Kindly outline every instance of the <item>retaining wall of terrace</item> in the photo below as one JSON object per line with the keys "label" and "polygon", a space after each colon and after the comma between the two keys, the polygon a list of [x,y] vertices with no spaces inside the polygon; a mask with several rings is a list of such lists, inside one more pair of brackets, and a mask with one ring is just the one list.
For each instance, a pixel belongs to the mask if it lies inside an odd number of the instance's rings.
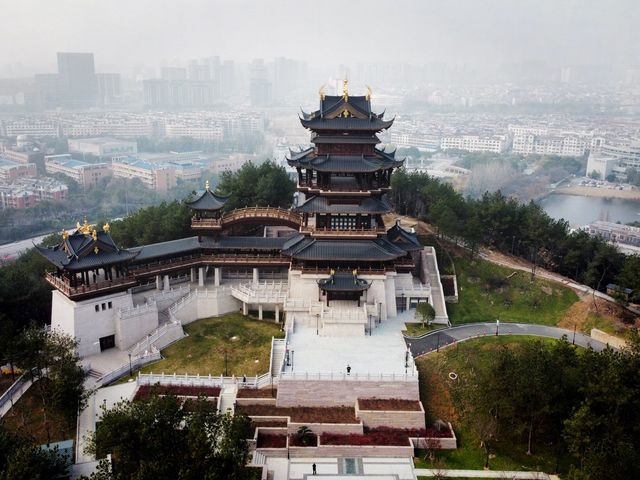
{"label": "retaining wall of terrace", "polygon": [[420,410],[407,410],[403,411],[395,410],[361,410],[359,407],[359,402],[356,402],[356,417],[360,419],[366,427],[374,428],[379,427],[386,427],[404,429],[420,429],[425,428],[425,412],[420,402]]}
{"label": "retaining wall of terrace", "polygon": [[419,400],[419,389],[418,378],[403,380],[382,379],[362,380],[351,379],[347,380],[322,380],[306,379],[289,378],[282,376],[279,381],[276,406],[281,407],[310,406],[335,406],[354,405],[358,398],[376,398],[387,399],[398,398],[412,400]]}

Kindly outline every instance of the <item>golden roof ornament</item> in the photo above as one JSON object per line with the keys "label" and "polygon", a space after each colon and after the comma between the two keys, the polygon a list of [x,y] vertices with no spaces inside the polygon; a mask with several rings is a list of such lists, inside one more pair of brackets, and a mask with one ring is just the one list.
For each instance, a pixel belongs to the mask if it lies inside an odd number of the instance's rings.
{"label": "golden roof ornament", "polygon": [[62,234],[62,238],[63,240],[67,240],[67,239],[69,235],[67,230],[65,229],[63,229]]}
{"label": "golden roof ornament", "polygon": [[97,241],[97,233],[96,229],[93,229],[91,233],[91,235],[94,241]]}
{"label": "golden roof ornament", "polygon": [[318,92],[321,100],[325,100],[325,85],[322,85],[319,90]]}
{"label": "golden roof ornament", "polygon": [[105,233],[109,233],[110,231],[110,226],[108,222],[103,225],[103,230]]}
{"label": "golden roof ornament", "polygon": [[348,79],[345,78],[343,81],[343,98],[345,102],[348,102],[348,96],[349,98],[348,89]]}
{"label": "golden roof ornament", "polygon": [[205,183],[205,190],[208,191],[210,190],[210,185],[209,180],[206,180]]}
{"label": "golden roof ornament", "polygon": [[81,233],[87,235],[91,233],[90,225],[88,223],[86,217],[84,219],[83,225],[79,227]]}
{"label": "golden roof ornament", "polygon": [[368,85],[366,85],[367,92],[365,97],[367,101],[370,101],[372,94],[372,90],[370,86]]}

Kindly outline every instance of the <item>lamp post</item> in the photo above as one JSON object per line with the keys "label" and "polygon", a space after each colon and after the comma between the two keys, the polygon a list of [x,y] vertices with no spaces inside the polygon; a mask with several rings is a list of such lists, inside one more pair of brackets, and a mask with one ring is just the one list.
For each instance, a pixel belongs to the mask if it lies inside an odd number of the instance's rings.
{"label": "lamp post", "polygon": [[403,291],[401,294],[402,303],[401,307],[401,311],[404,312],[406,308],[405,298],[405,294]]}
{"label": "lamp post", "polygon": [[292,348],[291,353],[291,367],[293,371],[294,365],[294,351]]}
{"label": "lamp post", "polygon": [[317,313],[315,314],[316,318],[316,335],[319,336],[319,316],[321,316]]}
{"label": "lamp post", "polygon": [[496,321],[496,331],[495,335],[498,336],[499,334],[499,326],[500,322],[498,318]]}
{"label": "lamp post", "polygon": [[130,378],[132,375],[132,367],[131,356],[131,352],[128,352],[129,362],[129,370]]}
{"label": "lamp post", "polygon": [[372,317],[371,315],[367,316],[369,317],[369,336],[373,335],[372,334]]}

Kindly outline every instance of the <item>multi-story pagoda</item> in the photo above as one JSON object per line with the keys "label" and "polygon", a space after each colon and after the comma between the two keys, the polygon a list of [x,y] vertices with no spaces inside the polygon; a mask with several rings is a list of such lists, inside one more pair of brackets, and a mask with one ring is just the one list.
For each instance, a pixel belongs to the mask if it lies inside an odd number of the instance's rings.
{"label": "multi-story pagoda", "polygon": [[[378,133],[390,127],[394,120],[384,120],[384,113],[374,113],[371,107],[371,90],[362,96],[350,96],[346,79],[342,96],[328,96],[321,89],[319,109],[311,113],[302,112],[301,124],[311,132],[311,141],[315,146],[298,152],[292,152],[287,162],[297,170],[299,204],[293,209],[302,215],[301,235],[284,247],[282,253],[292,258],[291,272],[300,272],[300,281],[316,274],[316,286],[329,305],[331,299],[352,300],[358,307],[366,294],[376,302],[378,317],[395,316],[396,308],[394,283],[397,275],[402,274],[408,284],[412,282],[411,273],[416,267],[416,258],[411,254],[422,248],[414,234],[394,225],[388,233],[382,216],[393,210],[386,196],[389,190],[392,171],[403,164],[395,155],[377,147],[380,142]],[[296,286],[299,282],[290,275],[290,283]],[[350,304],[342,302],[341,307],[348,308]],[[292,286],[290,294],[296,295]]]}
{"label": "multi-story pagoda", "polygon": [[395,245],[387,238],[382,215],[393,211],[385,195],[389,191],[392,171],[402,165],[404,160],[395,160],[395,152],[389,153],[375,147],[380,143],[377,133],[392,126],[393,120],[384,120],[384,113],[379,114],[372,112],[370,91],[365,96],[349,96],[346,79],[342,96],[327,96],[321,90],[319,110],[309,114],[303,112],[302,125],[311,131],[312,147],[291,155],[287,163],[297,169],[299,198],[304,200],[295,209],[303,218],[303,239],[283,252],[292,256],[293,266],[307,270],[326,271],[330,268],[365,271],[384,271],[389,268],[413,268],[406,250]]}

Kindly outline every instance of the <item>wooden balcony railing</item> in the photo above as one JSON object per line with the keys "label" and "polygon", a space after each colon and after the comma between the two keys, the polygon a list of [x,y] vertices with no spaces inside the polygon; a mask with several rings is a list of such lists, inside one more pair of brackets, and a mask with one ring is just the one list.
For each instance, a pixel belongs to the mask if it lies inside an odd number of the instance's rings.
{"label": "wooden balcony railing", "polygon": [[192,229],[197,230],[201,229],[208,230],[214,230],[222,228],[221,219],[201,219],[193,218],[191,223]]}
{"label": "wooden balcony railing", "polygon": [[378,226],[379,227],[352,229],[329,228],[319,227],[301,227],[301,233],[308,233],[315,237],[340,237],[344,236],[351,237],[370,238],[374,238],[381,234],[384,234],[386,231],[384,227]]}
{"label": "wooden balcony railing", "polygon": [[366,193],[390,190],[390,185],[372,185],[368,187],[363,187],[356,184],[346,185],[319,185],[312,182],[301,182],[303,183],[298,183],[297,188],[303,190],[309,190],[321,192],[330,192],[349,193],[349,192],[362,194]]}
{"label": "wooden balcony railing", "polygon": [[121,277],[113,280],[105,280],[87,285],[80,285],[74,288],[67,280],[57,276],[50,272],[47,272],[45,278],[50,284],[71,299],[95,293],[104,292],[111,290],[135,285],[137,283],[135,278],[130,275],[125,277]]}
{"label": "wooden balcony railing", "polygon": [[192,228],[198,230],[215,230],[223,228],[232,224],[254,219],[257,220],[267,220],[271,222],[274,220],[281,220],[286,224],[298,226],[302,223],[302,216],[295,212],[288,210],[275,207],[247,207],[238,209],[223,215],[220,219],[212,219],[208,218],[202,219],[192,219]]}

